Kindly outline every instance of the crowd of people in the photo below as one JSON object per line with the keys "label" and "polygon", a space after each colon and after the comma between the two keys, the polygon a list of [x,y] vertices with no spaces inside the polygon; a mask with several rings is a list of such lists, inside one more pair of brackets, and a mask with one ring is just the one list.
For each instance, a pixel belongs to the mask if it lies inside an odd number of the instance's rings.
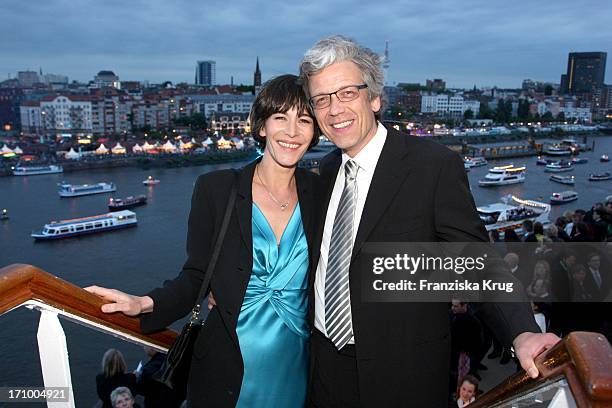
{"label": "crowd of people", "polygon": [[118,350],[114,349],[107,350],[102,359],[102,370],[96,377],[97,394],[100,399],[99,406],[103,408],[141,408],[136,402],[135,396],[140,395],[144,397],[144,408],[177,408],[181,406],[182,400],[176,396],[174,392],[161,383],[155,380],[154,376],[159,370],[166,356],[150,347],[145,346],[144,350],[150,359],[142,366],[132,372],[128,372],[126,363],[122,353]]}
{"label": "crowd of people", "polygon": [[[543,332],[551,332],[563,337],[573,331],[589,331],[602,333],[610,340],[612,336],[612,314],[609,307],[601,307],[600,302],[612,302],[612,196],[608,196],[605,202],[595,203],[590,210],[579,209],[568,211],[548,226],[528,220],[523,221],[521,236],[514,230],[505,230],[501,239],[499,231],[489,231],[490,241],[496,246],[511,272],[521,283],[531,303],[535,321]],[[504,365],[515,359],[510,349],[502,346],[480,315],[477,307],[458,298],[452,301],[450,312],[452,340],[451,391],[453,403],[460,407],[467,405],[478,395],[479,370],[488,369],[483,363],[485,357],[497,360]],[[476,390],[471,397],[468,390]]]}

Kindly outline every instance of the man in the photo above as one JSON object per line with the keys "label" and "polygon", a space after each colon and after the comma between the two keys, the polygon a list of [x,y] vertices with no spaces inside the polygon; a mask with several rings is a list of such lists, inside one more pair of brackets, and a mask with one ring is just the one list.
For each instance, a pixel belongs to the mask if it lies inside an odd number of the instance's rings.
{"label": "man", "polygon": [[[449,324],[446,303],[369,303],[361,300],[361,278],[355,265],[360,261],[362,244],[369,242],[487,241],[486,232],[476,212],[460,157],[443,146],[420,138],[409,137],[384,126],[378,122],[384,79],[379,55],[351,40],[337,36],[321,40],[306,53],[299,70],[321,130],[339,149],[326,157],[320,165],[322,204],[321,218],[324,222],[318,238],[321,252],[312,251],[316,273],[310,275],[311,303],[315,306],[311,318],[313,324],[310,405],[316,407],[434,407],[445,406],[450,354]],[[539,334],[529,307],[522,303],[489,304],[488,312],[492,326],[505,344],[512,342],[524,368],[534,377],[538,374],[532,359],[537,353],[559,340],[556,336]]]}

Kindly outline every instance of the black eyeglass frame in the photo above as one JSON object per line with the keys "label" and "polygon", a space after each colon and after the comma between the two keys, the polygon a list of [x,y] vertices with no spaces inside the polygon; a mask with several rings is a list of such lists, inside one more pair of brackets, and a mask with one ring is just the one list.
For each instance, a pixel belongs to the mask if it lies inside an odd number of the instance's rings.
{"label": "black eyeglass frame", "polygon": [[[308,99],[309,103],[313,109],[323,109],[328,108],[331,104],[331,99],[332,95],[335,95],[339,101],[344,102],[349,102],[358,98],[359,96],[359,91],[363,89],[367,89],[369,85],[365,84],[359,85],[348,85],[337,90],[335,92],[318,94]],[[341,100],[337,93],[351,87],[354,87],[358,90],[357,95],[354,99],[346,100]],[[316,107],[313,101],[316,98],[322,97],[323,96],[328,96],[328,104],[322,107]]]}

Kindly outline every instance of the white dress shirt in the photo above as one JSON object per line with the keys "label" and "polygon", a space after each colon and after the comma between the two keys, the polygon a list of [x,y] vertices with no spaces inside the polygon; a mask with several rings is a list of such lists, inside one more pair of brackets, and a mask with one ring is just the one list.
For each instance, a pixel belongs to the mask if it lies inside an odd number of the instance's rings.
{"label": "white dress shirt", "polygon": [[[351,158],[343,152],[341,165],[337,174],[326,215],[318,265],[316,270],[315,281],[315,327],[327,336],[325,328],[325,281],[330,241],[335,217],[345,182],[344,164]],[[378,127],[375,135],[353,159],[359,167],[357,174],[357,196],[353,224],[352,240],[354,242],[374,172],[387,137],[387,130],[382,124],[378,123]],[[354,337],[348,343],[354,345]]]}

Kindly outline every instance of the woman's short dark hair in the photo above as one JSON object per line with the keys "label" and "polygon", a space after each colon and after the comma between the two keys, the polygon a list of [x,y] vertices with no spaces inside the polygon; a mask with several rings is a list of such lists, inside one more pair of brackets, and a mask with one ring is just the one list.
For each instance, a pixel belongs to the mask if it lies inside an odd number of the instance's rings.
{"label": "woman's short dark hair", "polygon": [[292,108],[296,107],[299,113],[305,113],[313,118],[313,124],[314,132],[312,141],[309,147],[310,149],[318,143],[320,134],[320,130],[317,124],[314,113],[309,103],[303,88],[298,82],[298,77],[295,75],[287,74],[275,78],[268,81],[264,84],[256,97],[250,113],[251,134],[260,149],[264,148],[266,143],[265,138],[260,135],[260,131],[265,125],[266,120],[275,113],[285,113]]}

